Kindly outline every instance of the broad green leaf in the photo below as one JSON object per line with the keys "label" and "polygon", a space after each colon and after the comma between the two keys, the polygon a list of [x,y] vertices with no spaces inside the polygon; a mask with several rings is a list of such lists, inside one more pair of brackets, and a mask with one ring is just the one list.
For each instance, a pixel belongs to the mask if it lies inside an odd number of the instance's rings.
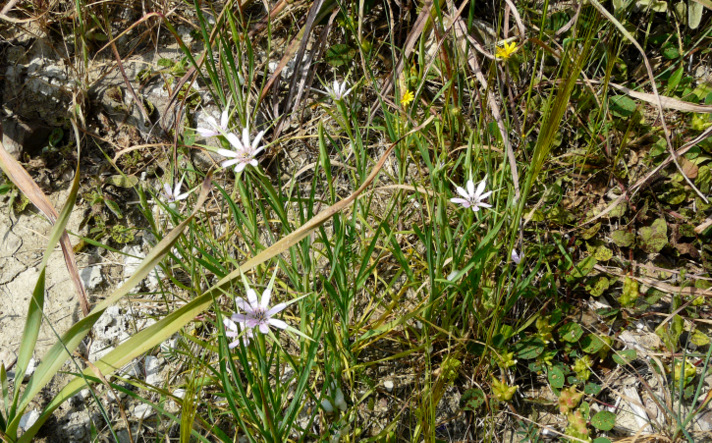
{"label": "broad green leaf", "polygon": [[567,342],[572,343],[578,342],[584,334],[582,327],[577,323],[568,323],[560,328],[558,332],[561,339]]}
{"label": "broad green leaf", "polygon": [[615,425],[616,415],[609,411],[600,411],[595,414],[591,420],[591,425],[597,429],[604,431],[608,431],[612,429]]}
{"label": "broad green leaf", "polygon": [[486,395],[483,390],[478,388],[476,388],[467,390],[461,397],[460,404],[462,409],[468,411],[475,411],[479,409],[486,401]]}
{"label": "broad green leaf", "polygon": [[704,8],[702,4],[693,0],[688,0],[688,9],[687,7],[688,15],[688,27],[693,30],[698,28],[700,24]]}
{"label": "broad green leaf", "polygon": [[699,330],[695,330],[691,336],[690,338],[691,342],[700,347],[702,346],[706,346],[710,344],[710,339],[708,335],[704,333]]}
{"label": "broad green leaf", "polygon": [[565,376],[563,372],[559,366],[553,366],[548,369],[547,377],[550,384],[553,388],[558,389],[562,389],[564,385],[565,381]]}
{"label": "broad green leaf", "polygon": [[639,293],[639,285],[637,281],[632,279],[628,277],[625,277],[621,296],[619,298],[619,302],[622,306],[626,307],[633,306],[638,297]]}
{"label": "broad green leaf", "polygon": [[624,350],[618,351],[613,355],[613,359],[617,364],[621,365],[625,365],[629,363],[637,358],[637,352],[633,349]]}
{"label": "broad green leaf", "polygon": [[607,277],[603,276],[599,276],[594,279],[594,283],[586,285],[586,289],[592,296],[597,297],[601,296],[610,286],[610,282]]}
{"label": "broad green leaf", "polygon": [[601,339],[598,335],[594,334],[589,334],[581,340],[581,347],[584,352],[590,354],[594,354],[600,351],[604,347],[609,345]]}
{"label": "broad green leaf", "polygon": [[353,58],[357,55],[357,51],[349,45],[345,44],[335,44],[337,45],[330,46],[326,53],[325,60],[326,58],[326,62],[335,67],[341,66],[351,62]]}
{"label": "broad green leaf", "polygon": [[599,222],[589,228],[585,229],[581,232],[581,237],[586,240],[588,240],[595,236],[601,228],[602,224]]}
{"label": "broad green leaf", "polygon": [[584,387],[584,393],[591,396],[595,396],[599,394],[602,390],[602,386],[598,384],[594,383],[587,383]]}
{"label": "broad green leaf", "polygon": [[629,117],[636,111],[637,105],[635,101],[625,95],[618,95],[610,98],[609,103],[609,107],[613,115],[620,117]]}
{"label": "broad green leaf", "polygon": [[137,185],[139,180],[137,176],[114,175],[109,178],[108,182],[113,185],[118,187],[125,188],[132,188]]}
{"label": "broad green leaf", "polygon": [[574,279],[578,278],[582,278],[588,275],[593,269],[596,264],[596,259],[592,256],[587,256],[574,266],[570,273],[569,277]]}
{"label": "broad green leaf", "polygon": [[651,253],[656,253],[662,250],[668,242],[667,235],[667,225],[664,219],[661,218],[654,221],[650,227],[644,227],[639,230],[638,234],[640,247],[646,252]]}
{"label": "broad green leaf", "polygon": [[617,246],[622,247],[629,247],[633,245],[635,241],[635,237],[634,233],[626,230],[618,230],[611,233],[611,239]]}
{"label": "broad green leaf", "polygon": [[546,348],[546,344],[540,339],[536,337],[530,337],[513,344],[513,350],[518,358],[526,360],[537,358],[544,350]]}

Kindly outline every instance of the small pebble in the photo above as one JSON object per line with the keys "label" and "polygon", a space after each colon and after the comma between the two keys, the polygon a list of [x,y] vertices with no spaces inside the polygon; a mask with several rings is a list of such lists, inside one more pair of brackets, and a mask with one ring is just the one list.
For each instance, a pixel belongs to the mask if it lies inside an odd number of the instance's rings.
{"label": "small pebble", "polygon": [[39,419],[40,415],[37,410],[33,409],[23,415],[20,419],[19,426],[24,430],[28,429]]}
{"label": "small pebble", "polygon": [[155,413],[152,407],[146,404],[139,404],[134,408],[133,412],[133,416],[139,419],[145,419],[149,417]]}
{"label": "small pebble", "polygon": [[325,412],[331,414],[329,413],[333,413],[334,409],[331,403],[328,399],[324,399],[321,401],[321,405]]}
{"label": "small pebble", "polygon": [[384,387],[389,393],[393,391],[394,387],[394,382],[390,380],[386,380],[384,383]]}

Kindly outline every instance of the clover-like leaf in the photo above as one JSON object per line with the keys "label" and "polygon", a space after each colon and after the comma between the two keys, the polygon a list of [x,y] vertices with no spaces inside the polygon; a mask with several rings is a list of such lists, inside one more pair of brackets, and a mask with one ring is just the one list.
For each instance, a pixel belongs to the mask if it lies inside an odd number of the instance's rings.
{"label": "clover-like leaf", "polygon": [[558,389],[562,389],[564,385],[565,381],[565,376],[562,370],[558,366],[554,366],[549,368],[547,374],[548,380],[552,388]]}
{"label": "clover-like leaf", "polygon": [[635,241],[635,234],[626,230],[618,230],[611,233],[611,239],[617,246],[622,247],[629,247],[633,245]]}
{"label": "clover-like leaf", "polygon": [[612,429],[615,425],[616,415],[609,411],[600,411],[595,414],[591,420],[591,425],[597,429],[604,431],[608,431]]}
{"label": "clover-like leaf", "polygon": [[638,234],[641,248],[646,252],[651,253],[656,253],[663,249],[664,246],[668,244],[667,231],[667,225],[664,219],[661,218],[654,221],[650,227],[644,227],[640,229]]}
{"label": "clover-like leaf", "polygon": [[577,323],[568,323],[559,329],[559,334],[562,340],[566,341],[570,343],[574,343],[581,339],[584,333],[582,327]]}
{"label": "clover-like leaf", "polygon": [[544,341],[537,337],[529,337],[513,345],[513,350],[518,358],[526,360],[530,359],[534,359],[538,357],[543,352],[546,347]]}
{"label": "clover-like leaf", "polygon": [[585,353],[592,354],[598,353],[603,347],[608,345],[597,335],[595,334],[589,334],[581,340],[581,345],[582,349]]}
{"label": "clover-like leaf", "polygon": [[628,349],[626,350],[622,350],[613,355],[613,359],[617,364],[622,365],[628,364],[636,358],[637,358],[637,352],[633,349]]}
{"label": "clover-like leaf", "polygon": [[460,403],[463,410],[470,411],[475,411],[481,407],[485,403],[486,399],[486,395],[483,390],[478,388],[468,390],[462,395]]}

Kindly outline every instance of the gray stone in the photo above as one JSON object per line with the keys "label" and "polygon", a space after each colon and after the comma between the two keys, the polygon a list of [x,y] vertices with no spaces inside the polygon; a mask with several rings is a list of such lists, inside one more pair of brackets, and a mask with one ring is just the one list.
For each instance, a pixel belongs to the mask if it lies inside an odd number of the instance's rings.
{"label": "gray stone", "polygon": [[23,382],[27,382],[34,373],[38,365],[37,359],[31,358],[28,363],[28,365],[23,378]]}
{"label": "gray stone", "polygon": [[103,282],[103,278],[101,272],[101,266],[92,266],[82,269],[79,273],[80,277],[84,285],[87,290],[93,290],[100,286]]}
{"label": "gray stone", "polygon": [[154,409],[149,405],[143,403],[136,406],[133,411],[132,414],[135,418],[140,419],[146,419],[155,414]]}
{"label": "gray stone", "polygon": [[150,385],[156,386],[160,385],[163,380],[163,376],[160,372],[161,368],[161,363],[157,357],[151,356],[146,356],[144,360],[144,366],[146,377],[146,383]]}
{"label": "gray stone", "polygon": [[40,416],[40,414],[37,410],[33,409],[23,415],[20,419],[19,425],[23,430],[27,430],[29,428],[37,421]]}

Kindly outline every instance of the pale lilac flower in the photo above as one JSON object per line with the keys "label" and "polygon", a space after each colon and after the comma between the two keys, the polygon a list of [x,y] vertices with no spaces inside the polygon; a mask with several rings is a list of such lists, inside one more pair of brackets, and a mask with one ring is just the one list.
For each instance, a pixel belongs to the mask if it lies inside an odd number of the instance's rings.
{"label": "pale lilac flower", "polygon": [[235,164],[235,172],[241,172],[249,164],[255,167],[259,164],[255,157],[264,150],[264,146],[258,146],[264,134],[261,130],[251,142],[248,125],[243,129],[241,141],[235,134],[231,133],[226,134],[226,138],[234,148],[234,151],[225,149],[218,149],[217,153],[226,157],[233,157],[233,158],[222,162],[221,165],[226,168]]}
{"label": "pale lilac flower", "polygon": [[327,94],[331,96],[331,98],[335,101],[343,100],[354,88],[355,86],[347,90],[346,89],[347,85],[346,81],[340,83],[338,80],[334,80],[332,87],[326,86]]}
{"label": "pale lilac flower", "polygon": [[517,249],[513,249],[511,253],[511,257],[512,261],[516,264],[520,264],[523,254],[521,255],[515,250]]}
{"label": "pale lilac flower", "polygon": [[246,347],[250,342],[253,337],[252,329],[248,329],[244,330],[244,333],[240,337],[240,331],[237,324],[231,319],[227,318],[223,318],[223,322],[225,329],[225,333],[226,337],[233,338],[238,338],[229,344],[229,349],[233,349],[238,346],[241,341]]}
{"label": "pale lilac flower", "polygon": [[180,192],[183,180],[182,178],[176,185],[174,189],[171,189],[170,185],[166,183],[163,184],[163,188],[161,191],[161,196],[164,201],[169,204],[169,205],[185,199],[189,196],[190,192],[188,192],[181,194]]}
{"label": "pale lilac flower", "polygon": [[456,192],[463,198],[451,198],[450,201],[454,203],[459,204],[466,208],[470,208],[475,212],[479,211],[479,207],[488,208],[492,208],[490,204],[484,202],[485,199],[491,195],[493,191],[483,192],[486,186],[486,181],[487,177],[485,177],[478,185],[476,189],[473,181],[469,179],[466,185],[467,190],[460,187],[456,187]]}
{"label": "pale lilac flower", "polygon": [[232,315],[232,320],[242,324],[247,328],[259,328],[261,333],[266,334],[269,332],[270,326],[280,329],[285,329],[289,326],[283,321],[272,317],[287,307],[288,303],[279,303],[270,309],[269,304],[271,296],[271,288],[267,288],[262,295],[261,301],[258,301],[256,292],[252,289],[248,287],[247,292],[247,300],[240,298],[235,299],[238,307],[245,311],[245,315],[237,313]]}
{"label": "pale lilac flower", "polygon": [[227,106],[221,115],[220,124],[217,123],[214,117],[208,116],[206,119],[210,127],[211,128],[197,128],[196,132],[203,137],[207,138],[219,135],[226,133],[228,129],[229,119],[229,114]]}

